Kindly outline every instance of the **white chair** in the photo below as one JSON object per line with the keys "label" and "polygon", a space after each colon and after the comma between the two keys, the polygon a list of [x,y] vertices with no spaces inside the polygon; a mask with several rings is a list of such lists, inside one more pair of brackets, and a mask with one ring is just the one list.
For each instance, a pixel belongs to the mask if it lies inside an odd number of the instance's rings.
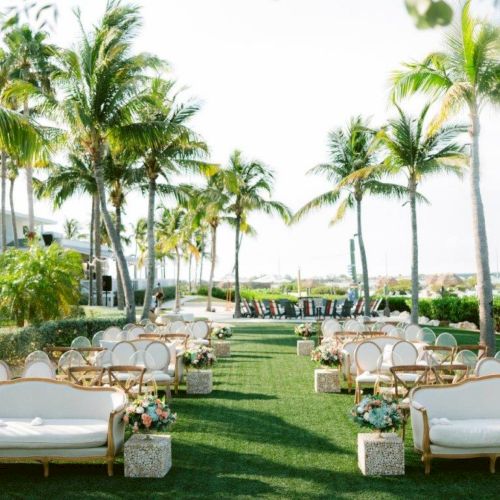
{"label": "white chair", "polygon": [[98,367],[106,368],[112,365],[113,364],[112,359],[112,354],[110,350],[106,349],[105,350],[98,352],[94,360],[94,365]]}
{"label": "white chair", "polygon": [[127,336],[128,340],[133,340],[138,339],[141,334],[146,333],[144,327],[140,326],[134,326],[134,327],[127,330]]}
{"label": "white chair", "polygon": [[335,334],[342,331],[342,326],[337,320],[333,319],[327,319],[322,322],[321,326],[321,330],[323,337],[323,341],[325,342],[333,340],[335,338]]}
{"label": "white chair", "polygon": [[99,331],[95,333],[92,338],[92,346],[95,347],[101,347],[101,340],[103,340],[104,336],[104,331]]}
{"label": "white chair", "polygon": [[112,360],[112,365],[127,365],[131,357],[134,353],[136,351],[136,347],[132,343],[128,341],[121,341],[114,345],[111,350]]}
{"label": "white chair", "polygon": [[67,379],[69,375],[69,368],[73,367],[86,366],[87,364],[81,353],[77,351],[73,350],[69,350],[61,355],[58,362],[58,375],[63,377]]}
{"label": "white chair", "polygon": [[451,347],[455,347],[457,346],[457,342],[454,336],[451,334],[447,332],[443,332],[436,338],[435,345],[438,346]]}
{"label": "white chair", "polygon": [[152,323],[148,323],[148,324],[144,326],[144,329],[146,333],[152,333],[156,331],[156,325]]}
{"label": "white chair", "polygon": [[401,340],[401,341],[396,343],[392,348],[392,357],[391,361],[393,366],[404,365],[415,365],[417,362],[418,352],[415,346],[410,342]]}
{"label": "white chair", "polygon": [[143,319],[139,321],[139,325],[144,327],[150,323],[150,320],[148,319]]}
{"label": "white chair", "polygon": [[71,343],[70,346],[72,349],[85,348],[91,347],[91,343],[89,339],[87,337],[81,336],[77,336],[79,337],[74,338]]}
{"label": "white chair", "polygon": [[379,374],[378,369],[381,355],[381,351],[377,344],[370,341],[364,341],[359,344],[356,349],[354,354],[357,371],[356,382],[355,402],[359,403],[361,396],[362,388],[367,386],[372,388],[376,393],[380,380],[390,381],[390,379],[387,375]]}
{"label": "white chair", "polygon": [[128,331],[130,329],[135,327],[136,325],[132,323],[127,323],[129,324],[126,324],[123,328],[124,331]]}
{"label": "white chair", "polygon": [[382,330],[385,325],[385,323],[381,322],[375,322],[372,326],[371,331],[377,332],[384,331]]}
{"label": "white chair", "polygon": [[175,382],[175,377],[168,374],[168,370],[171,358],[171,352],[164,342],[152,341],[146,348],[145,352],[147,356],[146,362],[146,367],[147,369],[144,380],[147,381],[152,379],[157,386],[164,386],[167,397],[171,397],[170,385]]}
{"label": "white chair", "polygon": [[386,325],[382,326],[380,331],[381,331],[387,334],[389,336],[392,331],[396,330],[397,327],[391,324],[384,324]]}
{"label": "white chair", "polygon": [[22,378],[40,378],[55,379],[56,377],[55,370],[50,360],[45,360],[40,358],[26,363],[22,374]]}
{"label": "white chair", "polygon": [[210,327],[206,321],[197,321],[192,324],[190,331],[191,330],[192,343],[199,345],[209,345],[210,342],[208,338],[210,331]]}
{"label": "white chair", "polygon": [[461,364],[467,366],[468,370],[467,369],[468,373],[472,373],[476,367],[478,360],[478,356],[473,352],[469,350],[466,349],[459,351],[456,355],[454,359],[454,364]]}
{"label": "white chair", "polygon": [[500,359],[500,351],[499,351],[495,354],[494,358],[496,359]]}
{"label": "white chair", "polygon": [[422,329],[417,325],[412,324],[407,326],[404,332],[405,336],[405,340],[409,342],[418,342],[422,340],[423,336]]}
{"label": "white chair", "polygon": [[183,321],[173,321],[170,325],[170,333],[186,333],[190,334],[189,328],[188,328],[187,324]]}
{"label": "white chair", "polygon": [[25,367],[29,364],[36,362],[44,362],[50,365],[51,365],[51,362],[49,356],[43,351],[38,350],[31,353],[26,357],[25,362]]}
{"label": "white chair", "polygon": [[119,340],[120,335],[122,331],[122,329],[118,327],[114,326],[112,326],[104,330],[103,339],[104,340],[111,341],[115,341]]}
{"label": "white chair", "polygon": [[428,327],[424,327],[423,329],[422,327],[422,341],[427,344],[430,345],[434,345],[436,341],[436,335],[433,330]]}
{"label": "white chair", "polygon": [[475,369],[475,376],[480,377],[490,375],[500,375],[500,360],[495,358],[483,358],[477,362]]}
{"label": "white chair", "polygon": [[360,333],[364,331],[364,325],[359,322],[360,321],[354,320],[348,320],[344,325],[343,331],[350,332]]}
{"label": "white chair", "polygon": [[7,363],[3,361],[0,361],[0,381],[6,381],[11,379],[12,378],[11,373],[11,371]]}

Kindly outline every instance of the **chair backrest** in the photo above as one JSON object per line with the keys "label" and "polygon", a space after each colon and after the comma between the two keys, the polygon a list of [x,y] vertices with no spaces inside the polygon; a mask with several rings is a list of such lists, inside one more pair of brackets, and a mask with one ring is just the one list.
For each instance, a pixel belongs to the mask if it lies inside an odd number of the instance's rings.
{"label": "chair backrest", "polygon": [[184,321],[179,321],[179,320],[171,323],[170,328],[170,332],[173,333],[190,333],[188,327]]}
{"label": "chair backrest", "polygon": [[103,339],[104,340],[112,340],[110,341],[118,340],[122,331],[122,329],[116,326],[111,326],[104,330]]}
{"label": "chair backrest", "polygon": [[494,357],[496,359],[500,359],[500,351],[496,352],[496,353]]}
{"label": "chair backrest", "polygon": [[111,350],[112,354],[112,365],[128,365],[129,360],[132,355],[136,350],[136,348],[132,342],[128,341],[122,341],[115,344]]}
{"label": "chair backrest", "polygon": [[135,348],[137,350],[145,350],[148,345],[152,342],[159,340],[157,339],[150,339],[141,337],[141,338],[131,341],[130,342]]}
{"label": "chair backrest", "polygon": [[410,342],[401,340],[395,344],[392,349],[392,366],[403,365],[415,365],[418,357],[418,352],[415,346]]}
{"label": "chair backrest", "polygon": [[473,370],[476,366],[478,360],[478,356],[473,352],[469,350],[465,349],[460,351],[456,354],[453,362],[456,364],[463,364],[468,367],[469,371]]}
{"label": "chair backrest", "polygon": [[75,350],[69,350],[61,355],[58,362],[58,373],[63,376],[68,377],[68,371],[70,367],[75,366],[86,366],[87,364],[84,358],[81,353]]}
{"label": "chair backrest", "polygon": [[110,350],[106,349],[105,350],[98,352],[94,360],[94,366],[99,367],[107,368],[107,367],[112,365],[113,363],[112,353]]}
{"label": "chair backrest", "polygon": [[500,374],[500,360],[495,358],[483,358],[478,361],[475,370],[475,376],[479,377],[496,374]]}
{"label": "chair backrest", "polygon": [[7,363],[3,361],[0,361],[0,381],[10,380],[11,378],[11,372],[9,367]]}
{"label": "chair backrest", "polygon": [[82,336],[78,336],[72,340],[70,347],[73,349],[91,347],[91,341],[86,337]]}
{"label": "chair backrest", "polygon": [[96,366],[71,366],[68,370],[68,380],[74,384],[89,387],[97,387],[102,385],[102,380],[105,368]]}
{"label": "chair backrest", "polygon": [[128,330],[127,331],[127,339],[130,340],[134,340],[138,338],[140,334],[146,333],[144,328],[145,327],[136,325]]}
{"label": "chair backrest", "polygon": [[187,347],[187,344],[189,340],[189,335],[187,334],[182,333],[176,334],[169,333],[169,334],[162,335],[163,339],[168,342],[174,343],[178,345],[183,345],[181,346]]}
{"label": "chair backrest", "polygon": [[436,383],[442,385],[449,384],[453,384],[458,382],[464,379],[469,373],[469,369],[466,365],[462,364],[451,363],[449,364],[442,364],[437,366],[433,366],[432,368],[435,378]]}
{"label": "chair backrest", "polygon": [[150,323],[150,320],[148,319],[143,319],[139,321],[139,325],[144,327]]}
{"label": "chair backrest", "polygon": [[22,375],[22,378],[40,378],[55,379],[56,377],[54,368],[50,362],[43,361],[34,361],[30,363],[25,365]]}
{"label": "chair backrest", "polygon": [[127,324],[123,327],[124,332],[125,331],[127,331],[132,328],[136,326],[137,325],[133,323],[129,323]]}
{"label": "chair backrest", "polygon": [[473,351],[477,355],[477,359],[481,359],[486,356],[486,346],[483,344],[459,344],[455,349],[456,352],[459,352],[465,350]]}
{"label": "chair backrest", "polygon": [[146,347],[145,352],[150,355],[153,361],[153,365],[147,364],[148,370],[163,370],[169,367],[171,354],[169,349],[166,344],[162,342],[155,341],[151,343]]}
{"label": "chair backrest", "polygon": [[104,339],[104,331],[99,331],[95,333],[92,338],[92,346],[96,347],[100,347],[101,345],[100,341]]}
{"label": "chair backrest", "polygon": [[142,394],[143,379],[146,368],[142,366],[124,365],[114,365],[107,368],[108,371],[109,385],[121,388],[127,395],[134,393]]}
{"label": "chair backrest", "polygon": [[400,341],[396,338],[385,336],[379,336],[377,337],[372,337],[370,340],[371,342],[376,344],[382,352],[384,350],[385,346],[389,345],[393,346]]}
{"label": "chair backrest", "polygon": [[405,339],[409,342],[414,342],[421,341],[423,337],[422,329],[417,325],[411,324],[406,327],[404,334],[405,332]]}
{"label": "chair backrest", "polygon": [[[389,367],[393,378],[396,399],[397,398],[404,393],[408,393],[411,388],[422,385],[429,384],[432,371],[428,366],[416,365],[401,365]],[[407,377],[411,374],[414,377]]]}
{"label": "chair backrest", "polygon": [[198,339],[206,339],[208,336],[210,331],[210,327],[206,321],[196,321],[191,325],[191,330],[193,338]]}
{"label": "chair backrest", "polygon": [[360,333],[364,331],[364,325],[362,325],[359,321],[355,320],[349,320],[345,322],[343,329],[343,331]]}
{"label": "chair backrest", "polygon": [[371,341],[364,341],[359,344],[356,349],[354,355],[358,373],[371,372],[376,372],[378,366],[378,362],[381,355],[381,350],[376,344]]}
{"label": "chair backrest", "polygon": [[447,332],[442,332],[436,339],[435,345],[438,346],[456,347],[457,346],[457,342],[455,337],[451,334]]}
{"label": "chair backrest", "polygon": [[156,325],[152,323],[148,323],[148,324],[144,326],[145,332],[147,333],[151,333],[156,331]]}
{"label": "chair backrest", "polygon": [[454,354],[454,347],[450,346],[427,345],[423,347],[423,352],[428,352],[431,356],[437,363],[437,364],[441,364],[447,362],[451,362]]}
{"label": "chair backrest", "polygon": [[38,350],[31,353],[26,357],[25,362],[25,367],[29,364],[33,363],[34,362],[44,362],[50,365],[51,363],[50,359],[47,353],[43,351]]}
{"label": "chair backrest", "polygon": [[353,315],[355,316],[359,314],[360,314],[364,304],[364,299],[360,298],[359,298],[354,309]]}
{"label": "chair backrest", "polygon": [[340,332],[342,331],[342,327],[341,325],[337,320],[333,319],[326,319],[322,322],[321,326],[321,330],[324,337],[325,338],[330,338],[334,337],[335,333]]}
{"label": "chair backrest", "polygon": [[427,344],[431,345],[435,344],[436,340],[436,335],[432,329],[428,327],[423,327],[422,330],[422,341]]}

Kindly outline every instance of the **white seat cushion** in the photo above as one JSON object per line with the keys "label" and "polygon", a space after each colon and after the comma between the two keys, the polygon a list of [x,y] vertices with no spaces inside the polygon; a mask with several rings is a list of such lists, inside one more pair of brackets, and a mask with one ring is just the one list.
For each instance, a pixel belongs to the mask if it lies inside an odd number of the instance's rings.
{"label": "white seat cushion", "polygon": [[199,345],[209,345],[209,340],[205,339],[192,339],[191,342],[192,344]]}
{"label": "white seat cushion", "polygon": [[361,383],[374,383],[378,381],[390,382],[390,377],[383,375],[375,373],[366,372],[361,374],[356,377],[356,382]]}
{"label": "white seat cushion", "polygon": [[500,419],[469,419],[465,420],[448,420],[445,422],[437,422],[433,425],[432,419],[430,423],[430,439],[432,444],[446,447],[459,448],[468,448],[473,447],[482,448],[500,446]]}
{"label": "white seat cushion", "polygon": [[176,376],[175,375],[175,364],[170,364],[167,369],[167,373],[172,377]]}
{"label": "white seat cushion", "polygon": [[32,419],[2,418],[6,425],[0,427],[0,449],[10,449],[14,448],[21,449],[62,448],[86,448],[103,446],[107,443],[108,422],[104,420],[82,419],[43,419],[43,425],[31,426]]}
{"label": "white seat cushion", "polygon": [[170,375],[160,370],[156,370],[151,372],[147,372],[144,377],[144,381],[146,382],[154,378],[155,382],[173,382],[174,378]]}

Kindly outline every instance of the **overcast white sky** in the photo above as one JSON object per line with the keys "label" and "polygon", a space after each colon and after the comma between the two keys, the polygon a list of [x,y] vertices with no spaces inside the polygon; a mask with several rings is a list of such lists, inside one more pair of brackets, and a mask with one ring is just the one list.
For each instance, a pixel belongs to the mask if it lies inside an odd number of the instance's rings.
{"label": "overcast white sky", "polygon": [[[204,105],[192,125],[210,145],[212,161],[224,163],[234,148],[240,148],[248,157],[261,159],[274,169],[276,174],[275,197],[295,210],[328,187],[323,180],[304,175],[309,168],[327,159],[326,141],[329,130],[344,125],[352,115],[372,116],[372,124],[382,124],[393,112],[388,105],[388,76],[401,62],[419,58],[438,48],[443,34],[441,30],[420,31],[415,29],[400,0],[142,0],[144,27],[137,43],[137,49],[156,53],[170,62],[177,80],[190,88],[185,95],[195,97]],[[246,276],[270,273],[295,274],[299,265],[304,276],[346,273],[349,239],[356,231],[353,213],[335,228],[327,227],[333,211],[325,209],[310,216],[289,229],[278,220],[262,216],[253,216],[252,223],[258,230],[258,237],[244,240],[241,256],[241,275]],[[418,210],[421,272],[472,272],[475,268],[472,239],[468,180],[440,177],[421,185],[421,190],[433,203],[429,206],[420,206]],[[410,248],[409,208],[398,203],[372,199],[365,202],[363,220],[370,275],[384,274],[387,259],[389,274],[409,274]],[[500,211],[500,121],[498,111],[487,110],[483,113],[482,146],[482,180],[492,267],[495,272],[500,243],[497,215]],[[53,40],[65,47],[74,43],[78,28],[71,10],[74,5],[81,5],[87,27],[101,15],[105,0],[58,0],[60,17]],[[38,202],[36,213],[63,221],[65,217],[75,217],[85,224],[89,221],[88,200],[76,198],[55,214],[47,204]],[[218,239],[218,277],[231,272],[233,265],[233,233],[223,228]],[[146,199],[135,195],[127,198],[126,218],[128,224],[146,214]],[[17,209],[26,212],[23,178],[18,183]],[[479,6],[486,11],[491,8],[489,0],[482,0]]]}

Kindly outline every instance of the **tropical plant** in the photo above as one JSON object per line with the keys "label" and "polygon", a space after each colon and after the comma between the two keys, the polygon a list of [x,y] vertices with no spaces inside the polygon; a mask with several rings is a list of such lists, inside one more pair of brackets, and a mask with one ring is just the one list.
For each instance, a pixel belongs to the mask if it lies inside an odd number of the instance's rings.
{"label": "tropical plant", "polygon": [[80,293],[80,280],[83,274],[81,259],[80,255],[76,252],[64,250],[56,244],[45,247],[32,243],[28,251],[15,249],[11,249],[0,255],[0,266],[3,270],[0,274],[0,309],[6,312],[10,318],[14,319],[19,327],[26,322],[35,324],[44,321],[61,318],[69,314],[73,306],[78,304]]}
{"label": "tropical plant", "polygon": [[369,195],[385,197],[402,198],[406,192],[405,187],[381,181],[386,172],[380,167],[378,155],[378,143],[375,131],[370,129],[366,120],[360,117],[356,117],[351,119],[346,129],[336,129],[329,134],[329,143],[330,163],[321,164],[311,169],[308,173],[325,176],[327,180],[333,184],[333,188],[316,197],[301,208],[294,216],[294,220],[299,220],[312,210],[337,204],[336,216],[331,220],[330,224],[334,225],[343,219],[348,209],[355,208],[357,219],[357,236],[360,252],[363,275],[364,309],[365,316],[370,316],[370,298],[368,265],[362,227],[362,200]]}
{"label": "tropical plant", "polygon": [[133,237],[135,248],[135,255],[136,263],[134,267],[134,279],[137,280],[137,270],[143,269],[145,261],[147,249],[147,218],[139,218],[136,223],[131,225],[131,229]]}
{"label": "tropical plant", "polygon": [[248,218],[251,212],[259,211],[269,214],[275,214],[279,216],[286,222],[290,222],[291,214],[289,208],[283,203],[269,199],[272,194],[274,175],[271,169],[257,161],[246,161],[240,151],[236,150],[231,154],[225,176],[225,184],[229,199],[226,212],[231,213],[235,230],[235,262],[234,266],[235,278],[235,306],[234,317],[241,318],[241,304],[239,270],[239,255],[242,233],[249,232],[251,228],[248,222]]}
{"label": "tropical plant", "polygon": [[437,98],[442,98],[440,114],[437,119],[437,125],[451,115],[465,108],[468,112],[470,121],[469,133],[471,141],[470,168],[473,231],[474,237],[480,311],[480,338],[488,347],[488,352],[491,356],[495,349],[495,333],[493,321],[492,289],[485,218],[480,186],[480,156],[479,152],[480,112],[488,103],[497,104],[500,100],[500,28],[487,21],[475,17],[470,13],[471,1],[467,0],[463,5],[460,19],[446,37],[443,51],[430,54],[420,63],[406,64],[402,70],[393,74],[393,98],[399,99],[416,92],[422,92]]}
{"label": "tropical plant", "polygon": [[66,218],[63,224],[64,236],[67,239],[81,239],[86,236],[81,232],[81,227],[80,223],[77,219],[71,218]]}
{"label": "tropical plant", "polygon": [[[135,306],[133,290],[127,263],[121,242],[107,207],[104,172],[106,152],[112,142],[129,146],[142,144],[154,136],[154,126],[146,127],[135,120],[136,112],[143,104],[146,98],[143,89],[143,82],[148,79],[146,72],[150,69],[157,70],[162,63],[155,57],[142,53],[135,55],[131,53],[133,40],[141,23],[138,7],[124,6],[114,1],[108,1],[104,15],[88,35],[81,23],[81,41],[75,50],[61,50],[58,55],[59,70],[54,74],[54,83],[60,91],[61,97],[60,111],[69,127],[71,139],[89,156],[96,184],[101,213],[109,235],[123,285],[126,305],[126,314],[130,321],[135,321]],[[77,11],[79,22],[81,14]]]}
{"label": "tropical plant", "polygon": [[398,118],[390,120],[387,128],[380,132],[379,136],[387,151],[387,155],[384,162],[390,172],[394,174],[404,174],[407,180],[408,195],[411,214],[412,252],[411,278],[412,282],[412,297],[411,322],[417,325],[419,314],[418,302],[419,290],[418,253],[417,215],[417,201],[419,197],[423,199],[417,192],[418,185],[426,178],[441,173],[452,173],[456,175],[462,175],[466,159],[464,152],[464,146],[456,143],[457,136],[466,130],[462,125],[446,125],[426,133],[425,128],[429,106],[425,105],[418,118],[414,118],[404,113],[402,109],[398,107]]}
{"label": "tropical plant", "polygon": [[189,171],[202,172],[204,165],[200,160],[207,152],[207,147],[187,125],[188,120],[198,111],[198,106],[191,104],[182,104],[177,102],[177,97],[174,91],[175,82],[154,78],[147,91],[148,99],[140,109],[139,116],[146,129],[153,129],[156,133],[156,138],[154,142],[140,144],[136,149],[136,154],[141,158],[144,183],[143,188],[148,194],[148,210],[146,294],[142,317],[147,319],[149,312],[149,301],[155,282],[155,246],[154,217],[156,206],[156,197],[158,192],[162,196],[174,196],[178,202],[182,200],[183,187],[175,186],[172,182],[172,176],[179,173]]}

